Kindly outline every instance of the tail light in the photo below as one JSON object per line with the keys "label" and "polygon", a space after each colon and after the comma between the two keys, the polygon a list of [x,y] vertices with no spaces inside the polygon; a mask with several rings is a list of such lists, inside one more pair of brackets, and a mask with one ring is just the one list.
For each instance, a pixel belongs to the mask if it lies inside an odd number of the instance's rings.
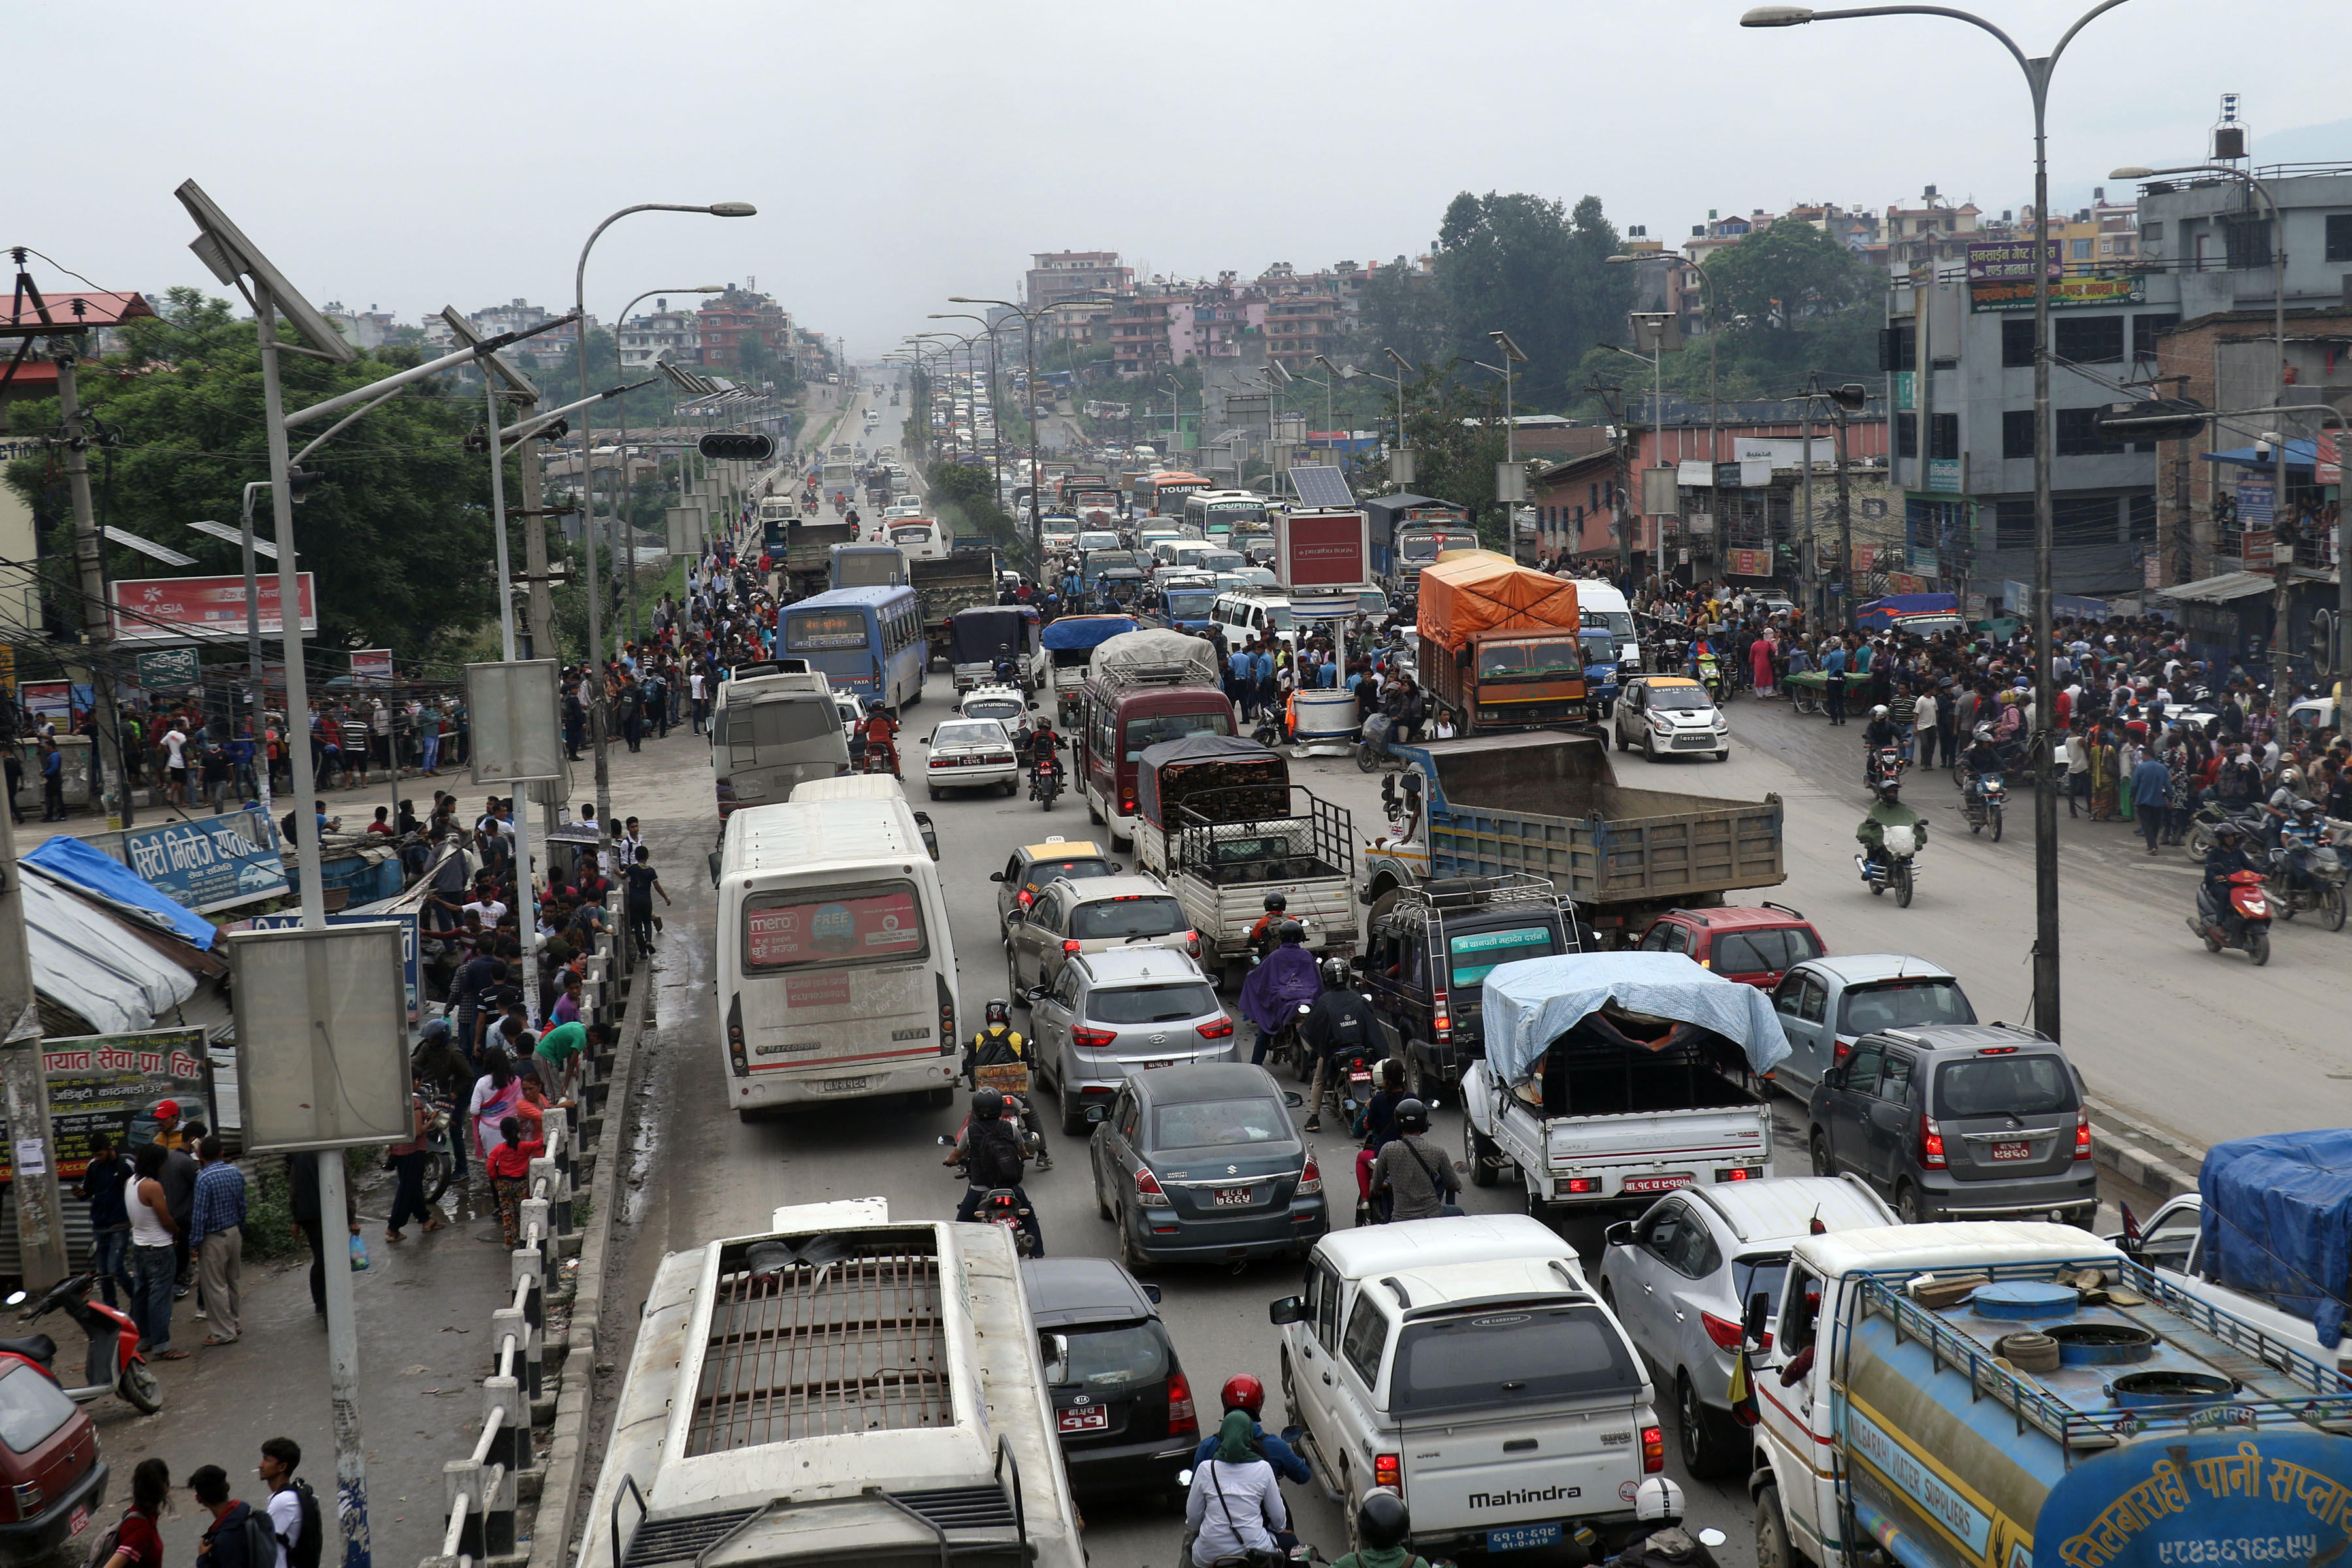
{"label": "tail light", "polygon": [[1066,939],[1062,945],[1062,950],[1066,954],[1075,954],[1083,951],[1082,942],[1076,939]]}
{"label": "tail light", "polygon": [[16,1483],[11,1489],[18,1521],[30,1521],[45,1505],[45,1494],[37,1482],[27,1481]]}
{"label": "tail light", "polygon": [[1028,888],[1024,887],[1019,892],[1017,896],[1018,904],[1024,910],[1030,907],[1034,902],[1034,894]]}
{"label": "tail light", "polygon": [[1853,1042],[1840,1037],[1835,1043],[1833,1050],[1833,1065],[1840,1065],[1843,1063],[1852,1049]]}
{"label": "tail light", "polygon": [[1381,1453],[1374,1456],[1373,1486],[1402,1490],[1402,1470],[1401,1455],[1393,1453]]}
{"label": "tail light", "polygon": [[1145,1207],[1164,1208],[1171,1206],[1171,1200],[1148,1167],[1139,1166],[1135,1177],[1139,1204]]}
{"label": "tail light", "polygon": [[737,1076],[748,1075],[748,1061],[741,1022],[740,998],[739,994],[731,999],[727,1024],[727,1035],[731,1070]]}
{"label": "tail light", "polygon": [[1643,1469],[1645,1474],[1662,1473],[1664,1468],[1664,1447],[1662,1426],[1651,1426],[1642,1428]]}
{"label": "tail light", "polygon": [[2093,1159],[2093,1140],[2088,1111],[2086,1107],[2078,1110],[2078,1117],[2073,1158],[2076,1161],[2087,1161]]}
{"label": "tail light", "polygon": [[1322,1184],[1318,1163],[1314,1154],[1310,1152],[1306,1158],[1301,1179],[1297,1188],[1297,1195],[1313,1195],[1321,1193]]}
{"label": "tail light", "polygon": [[1114,1045],[1118,1037],[1117,1031],[1074,1027],[1071,1032],[1072,1042],[1082,1048],[1096,1050],[1106,1049]]}
{"label": "tail light", "polygon": [[1740,1323],[1702,1310],[1701,1315],[1704,1328],[1710,1340],[1720,1351],[1732,1352],[1739,1349],[1744,1331]]}
{"label": "tail light", "polygon": [[1598,1194],[1602,1188],[1601,1179],[1586,1177],[1567,1178],[1560,1185],[1561,1191],[1569,1194]]}
{"label": "tail light", "polygon": [[952,1054],[958,1047],[954,994],[945,974],[935,974],[936,997],[939,1015],[939,1037],[941,1054]]}
{"label": "tail light", "polygon": [[1220,1039],[1231,1037],[1235,1033],[1231,1017],[1222,1016],[1215,1020],[1196,1026],[1196,1033],[1204,1039]]}
{"label": "tail light", "polygon": [[1196,1435],[1199,1429],[1195,1408],[1187,1380],[1181,1372],[1171,1373],[1168,1383],[1168,1429],[1170,1436]]}
{"label": "tail light", "polygon": [[1923,1167],[1933,1169],[1947,1168],[1945,1142],[1938,1124],[1931,1118],[1923,1113],[1920,1118],[1918,1131],[1920,1162]]}
{"label": "tail light", "polygon": [[1448,992],[1439,991],[1433,994],[1433,1027],[1438,1044],[1449,1042],[1452,1024]]}
{"label": "tail light", "polygon": [[1133,815],[1136,809],[1136,797],[1133,786],[1122,786],[1120,793],[1120,810],[1123,815]]}
{"label": "tail light", "polygon": [[1197,959],[1201,953],[1202,947],[1200,936],[1196,930],[1188,930],[1183,934],[1186,950],[1190,955]]}

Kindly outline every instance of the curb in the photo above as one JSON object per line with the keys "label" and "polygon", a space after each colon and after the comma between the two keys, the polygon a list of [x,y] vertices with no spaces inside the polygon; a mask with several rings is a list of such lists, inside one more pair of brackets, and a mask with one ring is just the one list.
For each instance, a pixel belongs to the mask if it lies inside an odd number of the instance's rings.
{"label": "curb", "polygon": [[2094,1163],[2123,1180],[2153,1194],[2159,1203],[2199,1190],[2197,1173],[2201,1168],[2206,1150],[2181,1141],[2091,1096],[2086,1100],[2100,1134],[2094,1141]]}
{"label": "curb", "polygon": [[530,1568],[559,1568],[567,1560],[591,1412],[604,1268],[622,1166],[621,1142],[639,1037],[647,1025],[655,989],[649,967],[640,966],[634,979],[614,1052],[602,1131],[595,1146],[595,1168],[588,1188],[593,1208],[581,1243],[578,1268],[551,1446],[543,1463],[540,1506],[531,1525]]}

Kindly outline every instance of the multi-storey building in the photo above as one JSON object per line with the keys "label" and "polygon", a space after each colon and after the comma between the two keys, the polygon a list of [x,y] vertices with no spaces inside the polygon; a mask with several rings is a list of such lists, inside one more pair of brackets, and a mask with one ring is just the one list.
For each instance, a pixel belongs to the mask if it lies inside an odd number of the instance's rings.
{"label": "multi-storey building", "polygon": [[1133,268],[1121,265],[1118,251],[1066,251],[1057,253],[1033,253],[1032,265],[1026,275],[1026,301],[1033,309],[1051,305],[1072,297],[1095,294],[1121,295],[1133,289]]}

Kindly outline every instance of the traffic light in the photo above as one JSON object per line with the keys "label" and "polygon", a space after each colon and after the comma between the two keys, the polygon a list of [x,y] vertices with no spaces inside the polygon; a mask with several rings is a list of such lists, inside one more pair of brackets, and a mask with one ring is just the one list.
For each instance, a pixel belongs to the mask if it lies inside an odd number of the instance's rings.
{"label": "traffic light", "polygon": [[698,448],[701,455],[709,458],[763,462],[772,460],[775,452],[774,437],[761,434],[709,434],[699,438]]}
{"label": "traffic light", "polygon": [[320,476],[318,472],[289,466],[286,472],[290,503],[299,505],[306,500],[309,491]]}

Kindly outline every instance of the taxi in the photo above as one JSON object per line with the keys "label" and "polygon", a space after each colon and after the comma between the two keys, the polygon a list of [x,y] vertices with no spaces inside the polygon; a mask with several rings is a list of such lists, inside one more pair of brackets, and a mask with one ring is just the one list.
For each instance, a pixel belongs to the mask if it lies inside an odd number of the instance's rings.
{"label": "taxi", "polygon": [[1004,868],[991,873],[990,879],[998,885],[997,897],[1001,939],[1010,946],[1014,910],[1026,910],[1045,885],[1058,877],[1077,880],[1118,875],[1125,868],[1090,840],[1073,841],[1052,835],[1045,842],[1015,848]]}

